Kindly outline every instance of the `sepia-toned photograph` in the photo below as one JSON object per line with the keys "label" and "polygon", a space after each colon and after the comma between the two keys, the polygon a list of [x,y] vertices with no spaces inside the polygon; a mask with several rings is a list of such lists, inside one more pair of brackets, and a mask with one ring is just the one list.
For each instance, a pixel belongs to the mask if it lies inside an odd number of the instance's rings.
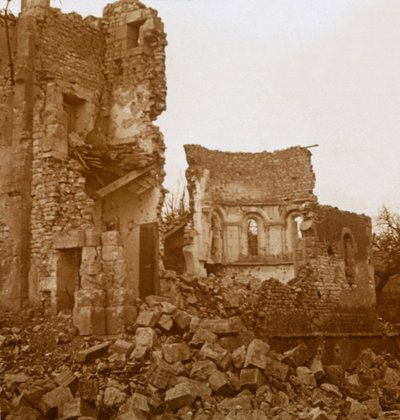
{"label": "sepia-toned photograph", "polygon": [[0,0],[0,420],[368,420],[400,420],[400,0]]}

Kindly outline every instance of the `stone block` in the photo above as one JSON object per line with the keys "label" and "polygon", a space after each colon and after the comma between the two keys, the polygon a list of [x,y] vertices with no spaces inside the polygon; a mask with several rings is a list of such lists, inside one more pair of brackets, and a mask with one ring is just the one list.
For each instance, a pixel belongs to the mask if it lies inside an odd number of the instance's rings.
{"label": "stone block", "polygon": [[340,365],[325,365],[324,368],[326,381],[335,385],[339,387],[343,387],[344,383],[344,370],[342,366]]}
{"label": "stone block", "polygon": [[127,327],[133,325],[135,321],[137,315],[137,311],[136,307],[132,306],[118,306],[114,307],[107,307],[105,311],[106,313],[106,330],[107,334],[113,335],[120,334],[125,332]]}
{"label": "stone block", "polygon": [[314,375],[310,369],[306,367],[302,366],[298,366],[300,367],[297,367],[296,372],[298,379],[301,384],[305,386],[316,387],[316,379]]}
{"label": "stone block", "polygon": [[95,276],[101,273],[102,271],[102,266],[100,261],[96,260],[92,260],[88,261],[83,261],[80,267],[80,275],[83,276],[87,276],[85,275],[91,276]]}
{"label": "stone block", "polygon": [[208,383],[216,395],[220,396],[224,396],[228,397],[233,395],[236,392],[226,373],[218,371],[214,371],[208,379]]}
{"label": "stone block", "polygon": [[125,340],[121,339],[117,339],[110,347],[110,352],[124,355],[128,357],[134,347],[134,344]]}
{"label": "stone block", "polygon": [[144,18],[143,10],[141,9],[140,9],[127,13],[126,18],[126,22],[129,23],[137,22],[143,20]]}
{"label": "stone block", "polygon": [[357,373],[350,375],[346,373],[345,376],[345,386],[353,390],[358,391],[360,388],[360,383],[359,378]]}
{"label": "stone block", "polygon": [[79,380],[78,379],[75,375],[70,369],[66,368],[55,377],[54,380],[55,381],[57,385],[69,388],[72,394],[75,395],[78,388],[78,384]]}
{"label": "stone block", "polygon": [[160,313],[152,311],[141,311],[138,316],[136,320],[136,324],[139,326],[143,327],[147,327],[154,328],[160,318]]}
{"label": "stone block", "polygon": [[77,353],[76,357],[76,361],[80,363],[84,363],[95,359],[102,356],[107,353],[109,346],[110,348],[111,342],[107,341],[94,346],[92,346],[87,349],[81,351]]}
{"label": "stone block", "polygon": [[209,360],[201,360],[193,362],[190,374],[190,377],[195,380],[201,381],[205,381],[217,370],[217,366],[216,365],[213,361]]}
{"label": "stone block", "polygon": [[121,246],[111,245],[106,245],[102,247],[102,260],[106,262],[108,262],[123,261],[124,259],[123,249]]}
{"label": "stone block", "polygon": [[105,308],[103,307],[93,306],[91,307],[75,307],[73,311],[73,323],[78,329],[81,335],[106,335],[106,325]]}
{"label": "stone block", "polygon": [[367,418],[367,407],[356,400],[352,398],[348,397],[345,399],[344,414],[348,417],[345,417],[354,420],[362,420],[366,418]]}
{"label": "stone block", "polygon": [[101,233],[101,240],[103,247],[106,246],[115,246],[119,247],[123,244],[122,243],[121,235],[119,231],[107,231]]}
{"label": "stone block", "polygon": [[159,320],[157,324],[161,329],[167,332],[171,331],[171,330],[173,326],[173,321],[172,317],[166,314],[163,314]]}
{"label": "stone block", "polygon": [[67,232],[58,233],[53,236],[53,247],[56,249],[62,249],[83,248],[85,245],[85,234],[83,230],[71,230]]}
{"label": "stone block", "polygon": [[43,420],[43,415],[39,411],[32,407],[23,405],[19,405],[18,407],[14,408],[5,406],[5,408],[1,407],[1,418],[12,420]]}
{"label": "stone block", "polygon": [[106,294],[104,290],[93,289],[91,288],[89,289],[81,289],[75,292],[74,297],[75,295],[75,304],[77,308],[85,307],[89,307],[93,306],[104,307],[106,306]]}
{"label": "stone block", "polygon": [[99,392],[100,385],[99,384],[99,378],[95,377],[90,378],[84,377],[79,380],[78,389],[79,394],[81,398],[92,403],[94,403],[97,401],[97,397]]}
{"label": "stone block", "polygon": [[236,369],[242,369],[244,365],[247,353],[246,346],[242,345],[242,346],[233,351],[232,356],[232,360],[234,365]]}
{"label": "stone block", "polygon": [[285,352],[281,361],[286,364],[294,368],[304,365],[311,359],[312,353],[310,349],[304,343],[300,343],[300,344],[293,348]]}
{"label": "stone block", "polygon": [[217,343],[205,343],[202,347],[199,353],[199,357],[204,360],[205,359],[209,359],[213,361],[223,370],[227,370],[232,361],[232,357],[230,352],[223,348]]}
{"label": "stone block", "polygon": [[265,383],[265,379],[263,375],[260,370],[256,368],[251,368],[253,369],[242,369],[240,373],[240,387],[243,389],[248,389],[254,392]]}
{"label": "stone block", "polygon": [[[226,399],[228,398],[224,399],[219,403],[218,404],[218,408],[221,410],[231,410],[232,408],[239,409],[248,410],[252,410],[253,408],[252,401],[254,398],[254,396],[240,394],[239,396],[232,398]],[[242,416],[241,418],[247,420],[248,416]]]}
{"label": "stone block", "polygon": [[173,315],[173,317],[175,324],[179,330],[183,331],[189,329],[192,318],[192,316],[186,312],[181,310],[177,310]]}
{"label": "stone block", "polygon": [[106,282],[107,278],[101,273],[95,275],[86,274],[82,274],[80,280],[81,288],[89,290],[94,289],[104,290],[108,287]]}
{"label": "stone block", "polygon": [[216,343],[218,338],[217,335],[205,329],[201,328],[199,328],[194,334],[190,343],[193,347],[201,347],[204,343],[208,342],[209,343]]}
{"label": "stone block", "polygon": [[121,288],[117,288],[107,289],[106,293],[106,297],[107,305],[105,305],[109,307],[128,306],[134,306],[135,302],[133,292],[123,287]]}
{"label": "stone block", "polygon": [[165,360],[169,363],[175,363],[181,361],[187,361],[191,359],[191,353],[190,349],[188,345],[184,343],[176,343],[172,344],[164,344],[162,347],[163,356]]}
{"label": "stone block", "polygon": [[228,350],[232,352],[243,345],[243,341],[241,337],[239,336],[229,336],[225,337],[221,337],[218,342],[223,347]]}
{"label": "stone block", "polygon": [[273,377],[278,380],[284,383],[287,379],[289,371],[289,366],[283,363],[279,362],[279,361],[267,356],[266,359],[266,367],[264,371],[265,375],[271,377]]}
{"label": "stone block", "polygon": [[150,384],[159,389],[163,390],[167,389],[170,381],[174,374],[173,370],[169,365],[162,361],[158,361],[151,374],[149,380]]}
{"label": "stone block", "polygon": [[390,367],[386,367],[385,372],[384,370],[383,382],[390,387],[393,387],[397,386],[400,382],[400,372]]}
{"label": "stone block", "polygon": [[76,419],[82,417],[97,418],[97,410],[93,405],[86,401],[81,398],[76,398],[75,400],[69,401],[64,404],[63,411],[63,419],[68,420]]}
{"label": "stone block", "polygon": [[313,373],[315,377],[318,381],[322,379],[325,375],[325,372],[323,368],[321,357],[318,355],[316,355],[312,360],[310,364],[309,365],[310,369]]}
{"label": "stone block", "polygon": [[255,367],[265,371],[266,365],[266,355],[269,351],[270,347],[267,343],[259,339],[255,339],[248,345],[244,366],[246,368],[251,367]]}
{"label": "stone block", "polygon": [[234,291],[229,291],[223,294],[223,304],[226,309],[235,309],[240,307],[240,294]]}
{"label": "stone block", "polygon": [[320,385],[320,387],[323,391],[332,396],[334,396],[340,399],[343,397],[342,393],[340,392],[339,387],[333,384],[328,383],[324,383]]}
{"label": "stone block", "polygon": [[186,406],[190,406],[194,402],[195,398],[190,387],[185,383],[179,383],[174,387],[167,390],[165,396],[165,401],[171,410],[177,410]]}
{"label": "stone block", "polygon": [[73,397],[71,392],[69,388],[60,386],[45,394],[42,398],[40,402],[38,407],[41,412],[48,418],[56,418],[62,416],[63,410],[65,403],[72,401]]}
{"label": "stone block", "polygon": [[114,409],[121,405],[121,404],[125,402],[126,398],[126,394],[120,389],[114,386],[108,386],[107,388],[106,386],[103,396],[103,407],[106,409]]}
{"label": "stone block", "polygon": [[147,398],[146,396],[138,393],[136,393],[129,398],[128,398],[126,402],[119,408],[118,413],[117,420],[146,420],[150,415],[150,410]]}
{"label": "stone block", "polygon": [[98,257],[98,255],[97,248],[93,246],[86,246],[82,248],[82,262],[96,261]]}
{"label": "stone block", "polygon": [[366,400],[363,403],[367,408],[368,415],[374,418],[378,418],[381,412],[382,412],[382,408],[380,404],[379,398],[374,398]]}
{"label": "stone block", "polygon": [[200,321],[200,327],[209,331],[219,336],[224,336],[235,335],[239,333],[239,322],[237,318],[230,318],[228,319],[205,319]]}
{"label": "stone block", "polygon": [[100,232],[95,229],[90,228],[85,230],[85,243],[86,247],[97,247],[101,246],[101,236]]}
{"label": "stone block", "polygon": [[142,328],[137,328],[136,333],[136,338],[135,343],[136,341],[136,347],[147,347],[151,350],[158,342],[157,334],[156,333],[152,328],[148,327],[140,327]]}
{"label": "stone block", "polygon": [[308,419],[309,418],[312,420],[330,420],[330,418],[326,412],[319,407],[315,407],[310,411],[309,415]]}
{"label": "stone block", "polygon": [[196,380],[190,379],[185,376],[181,376],[176,378],[178,384],[183,383],[190,389],[195,398],[199,398],[203,400],[207,399],[211,396],[212,392],[212,391],[208,384],[206,384]]}

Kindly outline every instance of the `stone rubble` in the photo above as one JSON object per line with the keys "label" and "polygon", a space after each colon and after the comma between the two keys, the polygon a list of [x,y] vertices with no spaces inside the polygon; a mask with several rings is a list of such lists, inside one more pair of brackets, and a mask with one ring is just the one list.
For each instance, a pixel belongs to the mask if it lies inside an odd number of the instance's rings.
{"label": "stone rubble", "polygon": [[[390,354],[377,354],[366,348],[350,366],[324,365],[321,346],[312,351],[303,341],[281,354],[269,343],[241,320],[240,306],[233,310],[231,306],[219,316],[203,307],[190,304],[178,293],[175,298],[150,296],[144,301],[137,301],[138,318],[125,332],[115,336],[80,336],[71,328],[72,316],[60,314],[54,319],[47,320],[30,311],[23,320],[6,314],[0,318],[0,405],[3,419],[78,419],[82,420],[97,419],[258,419],[292,420],[377,419],[400,419],[400,361]],[[209,288],[216,289],[213,277],[202,281]],[[65,343],[57,339],[61,333],[68,337]]]}

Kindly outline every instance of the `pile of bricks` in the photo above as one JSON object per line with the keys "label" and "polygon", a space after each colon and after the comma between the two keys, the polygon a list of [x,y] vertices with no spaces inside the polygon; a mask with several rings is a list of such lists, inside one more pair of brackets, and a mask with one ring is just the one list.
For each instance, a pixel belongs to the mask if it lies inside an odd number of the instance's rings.
{"label": "pile of bricks", "polygon": [[[87,337],[81,349],[67,357],[53,369],[37,370],[21,369],[17,362],[3,371],[0,381],[0,406],[6,419],[32,419],[49,418],[90,420],[95,419],[242,419],[309,420],[360,419],[399,419],[400,415],[398,392],[400,385],[400,362],[389,354],[378,355],[369,349],[362,351],[357,360],[345,370],[344,365],[323,365],[321,347],[313,351],[302,342],[282,353],[275,351],[267,341],[256,337],[242,323],[239,317],[217,318],[198,317],[178,307],[169,299],[157,296],[151,296],[141,303],[139,314],[126,333],[110,338]],[[21,330],[1,328],[0,349],[2,357],[24,344],[12,340]]]}

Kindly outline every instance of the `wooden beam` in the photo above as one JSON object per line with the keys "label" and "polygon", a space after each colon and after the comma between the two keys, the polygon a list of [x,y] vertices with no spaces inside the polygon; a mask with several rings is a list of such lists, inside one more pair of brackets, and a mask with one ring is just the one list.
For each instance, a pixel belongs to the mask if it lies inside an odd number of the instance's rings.
{"label": "wooden beam", "polygon": [[93,199],[96,200],[100,199],[117,190],[123,187],[137,178],[146,173],[154,169],[155,165],[146,168],[142,170],[135,170],[121,177],[102,188],[96,191],[92,196]]}

